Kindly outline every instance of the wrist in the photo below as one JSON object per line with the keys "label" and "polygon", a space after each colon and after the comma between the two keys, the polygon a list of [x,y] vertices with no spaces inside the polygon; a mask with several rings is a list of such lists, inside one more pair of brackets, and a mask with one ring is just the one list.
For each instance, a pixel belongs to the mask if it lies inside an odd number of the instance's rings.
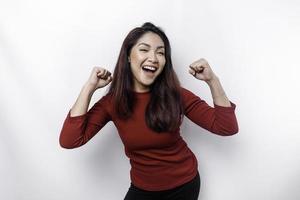
{"label": "wrist", "polygon": [[219,79],[216,75],[212,75],[214,76],[209,80],[206,81],[206,82],[209,86],[213,86],[215,84],[219,82]]}
{"label": "wrist", "polygon": [[95,89],[95,86],[92,85],[88,83],[85,83],[82,88],[82,90],[88,93],[92,93],[90,94],[94,93]]}

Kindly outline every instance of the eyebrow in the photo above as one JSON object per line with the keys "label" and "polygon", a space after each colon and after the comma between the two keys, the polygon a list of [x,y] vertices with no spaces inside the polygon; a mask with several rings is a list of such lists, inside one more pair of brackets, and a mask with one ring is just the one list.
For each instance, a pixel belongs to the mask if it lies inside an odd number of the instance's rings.
{"label": "eyebrow", "polygon": [[[152,47],[148,44],[146,43],[141,43],[137,46],[144,45],[148,47]],[[162,48],[164,48],[164,46],[158,46],[157,49]]]}

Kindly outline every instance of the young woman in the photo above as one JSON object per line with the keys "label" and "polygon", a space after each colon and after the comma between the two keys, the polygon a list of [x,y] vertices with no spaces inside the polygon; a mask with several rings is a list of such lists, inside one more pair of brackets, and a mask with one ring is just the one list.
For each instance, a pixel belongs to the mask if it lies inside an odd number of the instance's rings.
{"label": "young woman", "polygon": [[[225,94],[218,77],[214,73],[206,60],[202,59],[193,62],[189,67],[189,73],[194,77],[207,83],[211,91],[214,107],[209,106],[206,102],[188,90],[181,87],[172,65],[170,44],[167,37],[161,29],[149,22],[130,31],[123,43],[113,75],[106,69],[99,67],[94,67],[88,80],[84,85],[78,98],[65,119],[60,136],[60,145],[65,148],[75,148],[83,145],[91,139],[108,121],[113,121],[125,147],[125,154],[130,159],[131,169],[130,173],[131,184],[124,200],[153,200],[166,199],[194,200],[198,198],[200,187],[200,179],[196,157],[180,135],[180,127],[184,115],[200,126],[216,134],[224,136],[232,135],[238,132],[238,126],[235,114],[235,104],[229,101]],[[108,93],[95,103],[89,111],[88,108],[92,95],[98,88],[102,88],[111,83]]]}

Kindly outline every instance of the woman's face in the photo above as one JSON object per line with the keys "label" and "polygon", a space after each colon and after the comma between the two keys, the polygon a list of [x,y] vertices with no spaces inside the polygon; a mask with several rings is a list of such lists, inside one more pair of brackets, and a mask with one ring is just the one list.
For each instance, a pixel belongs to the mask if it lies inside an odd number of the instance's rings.
{"label": "woman's face", "polygon": [[129,57],[130,65],[133,76],[134,88],[135,92],[144,92],[149,91],[151,85],[162,71],[165,65],[166,60],[165,57],[165,52],[164,43],[160,37],[156,34],[151,32],[147,32],[140,37],[137,42],[132,48]]}

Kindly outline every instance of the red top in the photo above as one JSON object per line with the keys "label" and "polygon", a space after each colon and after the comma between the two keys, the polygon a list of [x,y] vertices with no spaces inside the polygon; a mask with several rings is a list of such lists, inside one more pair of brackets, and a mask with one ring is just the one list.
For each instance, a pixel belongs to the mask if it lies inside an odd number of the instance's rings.
{"label": "red top", "polygon": [[[172,133],[161,133],[159,134],[147,127],[145,120],[145,110],[150,98],[151,92],[145,93],[136,93],[137,99],[133,114],[129,120],[125,121],[120,119],[113,110],[111,96],[107,95],[102,97],[99,101],[95,103],[92,107],[86,114],[79,116],[71,117],[69,112],[64,122],[59,139],[61,146],[65,148],[75,148],[85,144],[89,140],[104,126],[111,120],[114,122],[125,148],[125,153],[130,160],[131,168],[130,175],[132,183],[136,186],[144,190],[155,191],[171,189],[183,184],[191,180],[196,176],[198,168],[197,159],[186,143],[180,135],[180,129]],[[181,89],[184,105],[184,113],[189,119],[203,128],[222,136],[232,135],[238,132],[238,126],[235,114],[235,104],[231,103],[231,107],[225,107],[214,105],[214,108],[210,106],[203,100],[188,90],[183,88]]]}

